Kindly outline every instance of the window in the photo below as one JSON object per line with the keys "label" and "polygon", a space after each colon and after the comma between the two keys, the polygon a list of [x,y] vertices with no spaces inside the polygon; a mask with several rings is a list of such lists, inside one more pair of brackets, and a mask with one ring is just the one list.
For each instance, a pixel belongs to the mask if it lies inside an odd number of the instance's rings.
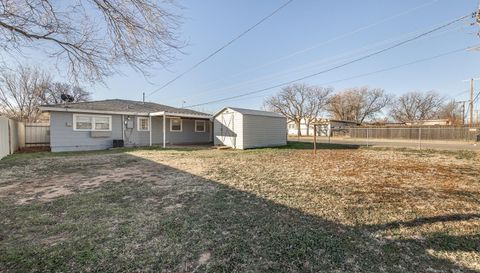
{"label": "window", "polygon": [[195,120],[195,132],[206,132],[206,122],[203,120]]}
{"label": "window", "polygon": [[73,117],[74,131],[111,131],[111,116],[83,115],[85,114],[74,114]]}
{"label": "window", "polygon": [[110,128],[110,118],[108,117],[96,117],[94,118],[95,124],[95,130],[109,130]]}
{"label": "window", "polygon": [[137,130],[140,131],[149,131],[149,118],[147,117],[138,117],[137,122]]}
{"label": "window", "polygon": [[182,130],[182,120],[178,118],[171,118],[170,121],[170,131],[175,132],[181,132]]}

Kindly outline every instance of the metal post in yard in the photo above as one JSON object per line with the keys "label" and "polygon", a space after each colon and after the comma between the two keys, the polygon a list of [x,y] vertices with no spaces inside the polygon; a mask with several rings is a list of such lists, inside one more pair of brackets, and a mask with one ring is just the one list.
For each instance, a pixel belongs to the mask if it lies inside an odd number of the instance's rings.
{"label": "metal post in yard", "polygon": [[369,129],[367,126],[366,131],[367,142],[366,146],[369,147]]}
{"label": "metal post in yard", "polygon": [[422,130],[421,132],[421,127],[419,127],[419,149],[421,149],[421,134]]}
{"label": "metal post in yard", "polygon": [[316,134],[317,136],[316,131],[316,124],[313,125],[314,133],[313,144],[314,150],[314,154],[316,154]]}
{"label": "metal post in yard", "polygon": [[332,132],[331,128],[331,124],[329,123],[327,127],[328,139],[328,141],[329,145],[331,142],[331,136]]}

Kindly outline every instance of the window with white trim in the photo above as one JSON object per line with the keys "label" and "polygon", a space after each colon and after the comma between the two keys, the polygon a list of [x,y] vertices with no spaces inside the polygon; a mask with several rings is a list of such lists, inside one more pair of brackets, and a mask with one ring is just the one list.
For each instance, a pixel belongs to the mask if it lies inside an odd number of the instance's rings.
{"label": "window with white trim", "polygon": [[171,118],[170,121],[170,131],[173,132],[182,132],[182,126],[183,124],[182,119],[178,118]]}
{"label": "window with white trim", "polygon": [[73,130],[76,131],[112,131],[112,117],[110,116],[91,115],[83,114],[73,114]]}
{"label": "window with white trim", "polygon": [[149,131],[149,118],[147,117],[138,117],[137,122],[137,130],[140,131]]}
{"label": "window with white trim", "polygon": [[195,132],[206,132],[206,124],[205,120],[195,120]]}

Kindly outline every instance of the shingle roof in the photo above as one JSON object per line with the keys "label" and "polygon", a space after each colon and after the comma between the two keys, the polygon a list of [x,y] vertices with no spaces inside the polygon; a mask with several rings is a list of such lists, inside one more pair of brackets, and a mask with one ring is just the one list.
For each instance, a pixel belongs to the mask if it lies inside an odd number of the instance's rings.
{"label": "shingle roof", "polygon": [[266,116],[272,117],[285,118],[283,115],[273,112],[257,110],[240,108],[232,107],[226,107],[222,109],[215,114],[213,115],[215,116],[222,112],[226,109],[230,109],[239,113],[247,115]]}
{"label": "shingle roof", "polygon": [[204,116],[208,114],[188,109],[178,108],[151,102],[145,102],[128,100],[116,99],[110,99],[108,100],[104,100],[84,102],[73,103],[63,104],[47,105],[43,105],[43,107],[65,109],[91,110],[92,111],[114,111],[132,113],[147,113],[162,112],[164,111],[170,113],[179,114],[200,115]]}

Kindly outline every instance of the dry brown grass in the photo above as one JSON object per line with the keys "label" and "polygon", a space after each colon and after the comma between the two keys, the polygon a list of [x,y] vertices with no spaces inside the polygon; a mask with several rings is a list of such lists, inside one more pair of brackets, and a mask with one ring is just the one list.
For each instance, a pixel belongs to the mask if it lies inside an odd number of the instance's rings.
{"label": "dry brown grass", "polygon": [[[162,269],[166,271],[248,271],[405,272],[449,271],[470,272],[480,271],[480,164],[478,159],[467,159],[440,153],[425,154],[394,151],[326,149],[313,156],[310,150],[268,149],[245,151],[206,150],[174,151],[139,150],[121,154],[85,155],[66,157],[30,159],[1,168],[0,195],[3,205],[1,213],[8,221],[14,221],[6,211],[51,213],[52,206],[57,213],[76,213],[82,225],[100,224],[104,229],[115,230],[118,224],[131,218],[136,219],[123,236],[112,238],[111,232],[97,234],[99,240],[107,240],[105,248],[115,252],[111,245],[120,242],[129,251],[126,258],[102,256],[102,263],[92,258],[84,266],[102,265],[104,269],[126,269],[122,263],[130,263],[132,269]],[[12,253],[26,259],[36,259],[35,254],[18,254],[16,243],[37,239],[44,254],[54,255],[52,249],[60,246],[73,252],[78,245],[67,243],[71,238],[86,236],[82,232],[59,227],[65,219],[60,216],[56,233],[34,234],[27,230],[10,230],[14,235],[1,233],[7,243],[1,261],[8,265],[2,269],[51,269],[40,262],[25,267],[19,266]],[[103,217],[84,207],[82,202],[89,202],[114,214]],[[61,269],[72,269],[70,263],[60,260],[57,265]],[[143,245],[139,231],[150,236],[149,243]],[[31,224],[31,220],[17,216],[16,220]],[[98,194],[116,196],[98,199]],[[66,212],[56,206],[66,206]]]}

